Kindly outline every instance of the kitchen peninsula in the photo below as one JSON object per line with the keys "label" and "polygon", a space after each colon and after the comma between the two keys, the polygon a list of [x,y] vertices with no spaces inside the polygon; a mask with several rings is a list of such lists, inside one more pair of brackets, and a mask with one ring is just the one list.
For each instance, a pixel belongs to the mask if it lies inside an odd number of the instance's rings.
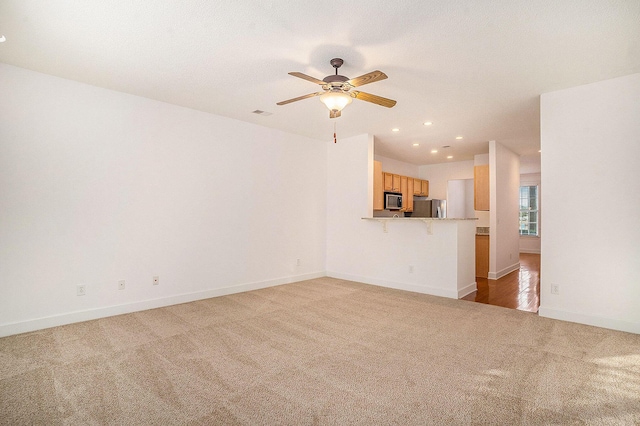
{"label": "kitchen peninsula", "polygon": [[[373,158],[374,138],[369,135],[361,135],[330,146],[329,155],[331,167],[328,172],[330,177],[328,185],[327,219],[326,276],[357,282],[456,299],[460,298],[476,290],[475,269],[475,248],[476,220],[446,218],[442,219],[422,217],[402,218],[381,217],[375,207],[376,181],[380,180],[383,171],[380,163]],[[415,179],[418,172],[400,168],[385,170],[396,174],[414,178],[414,196],[416,191]],[[423,183],[428,180],[417,176]]]}
{"label": "kitchen peninsula", "polygon": [[457,299],[463,297],[477,289],[475,278],[475,246],[476,218],[450,218],[366,217],[361,219],[371,224],[369,231],[370,236],[384,244],[389,254],[389,258],[395,258],[398,269],[402,279],[395,283],[387,280],[383,285],[406,290]]}

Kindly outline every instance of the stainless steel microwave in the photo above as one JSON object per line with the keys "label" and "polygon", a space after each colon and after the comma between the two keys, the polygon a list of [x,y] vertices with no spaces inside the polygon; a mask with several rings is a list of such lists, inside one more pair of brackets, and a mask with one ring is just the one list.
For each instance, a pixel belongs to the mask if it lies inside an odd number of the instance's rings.
{"label": "stainless steel microwave", "polygon": [[403,206],[402,194],[398,193],[389,192],[385,192],[385,209],[390,210],[400,210]]}

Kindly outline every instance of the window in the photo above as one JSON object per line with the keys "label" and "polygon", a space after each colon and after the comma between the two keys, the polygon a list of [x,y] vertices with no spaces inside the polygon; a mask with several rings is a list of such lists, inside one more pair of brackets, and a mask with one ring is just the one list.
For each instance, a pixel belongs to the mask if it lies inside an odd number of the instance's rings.
{"label": "window", "polygon": [[539,215],[538,206],[538,186],[520,186],[520,212],[519,229],[520,235],[533,236],[538,236],[539,231],[538,220]]}

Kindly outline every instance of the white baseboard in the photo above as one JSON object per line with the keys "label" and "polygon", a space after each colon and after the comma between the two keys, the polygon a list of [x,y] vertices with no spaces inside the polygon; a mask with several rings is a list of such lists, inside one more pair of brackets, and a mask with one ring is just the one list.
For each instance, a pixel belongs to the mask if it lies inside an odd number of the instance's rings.
{"label": "white baseboard", "polygon": [[347,274],[330,271],[326,271],[326,275],[329,277],[346,280],[359,282],[379,286],[414,292],[450,298],[454,299],[458,299],[458,292],[455,290],[450,290],[442,288],[403,283],[356,275]]}
{"label": "white baseboard", "polygon": [[577,313],[547,308],[540,306],[538,313],[539,316],[549,318],[577,323],[626,332],[640,334],[640,323],[634,323],[626,321]]}
{"label": "white baseboard", "polygon": [[468,285],[463,288],[458,290],[458,299],[459,299],[477,290],[477,282],[474,281],[474,282]]}
{"label": "white baseboard", "polygon": [[488,272],[488,279],[496,280],[520,268],[520,263],[518,262],[516,263],[511,265],[497,272]]}
{"label": "white baseboard", "polygon": [[0,337],[34,331],[52,327],[124,314],[189,302],[232,294],[317,278],[326,276],[325,271],[304,274],[251,283],[247,283],[231,286],[149,300],[134,302],[118,305],[80,311],[71,312],[53,316],[0,325]]}
{"label": "white baseboard", "polygon": [[541,254],[541,250],[539,249],[520,249],[519,251],[520,253],[535,254]]}

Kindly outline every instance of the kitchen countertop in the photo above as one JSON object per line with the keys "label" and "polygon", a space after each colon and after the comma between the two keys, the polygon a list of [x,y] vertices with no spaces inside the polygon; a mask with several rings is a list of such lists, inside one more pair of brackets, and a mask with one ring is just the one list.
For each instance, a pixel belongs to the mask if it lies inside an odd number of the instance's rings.
{"label": "kitchen countertop", "polygon": [[490,235],[489,231],[489,227],[477,227],[476,230],[476,235],[479,236],[488,236]]}
{"label": "kitchen countertop", "polygon": [[397,221],[401,220],[402,221],[463,221],[478,220],[478,218],[444,218],[422,217],[367,217],[361,218],[366,220],[387,221],[392,220]]}
{"label": "kitchen countertop", "polygon": [[432,223],[443,222],[450,222],[448,223],[457,222],[472,221],[479,220],[476,218],[443,218],[421,217],[367,217],[361,219],[379,222],[383,225],[383,232],[387,233],[387,224],[392,222],[399,223],[399,222],[406,223],[416,223],[421,222],[427,225],[427,232],[430,236],[433,233],[432,228]]}

